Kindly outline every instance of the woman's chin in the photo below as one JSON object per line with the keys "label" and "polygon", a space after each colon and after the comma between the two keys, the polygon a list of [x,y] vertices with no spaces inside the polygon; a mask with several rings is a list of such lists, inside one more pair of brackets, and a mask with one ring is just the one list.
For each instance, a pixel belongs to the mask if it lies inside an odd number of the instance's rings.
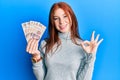
{"label": "woman's chin", "polygon": [[67,30],[60,30],[60,32],[65,33],[70,32]]}

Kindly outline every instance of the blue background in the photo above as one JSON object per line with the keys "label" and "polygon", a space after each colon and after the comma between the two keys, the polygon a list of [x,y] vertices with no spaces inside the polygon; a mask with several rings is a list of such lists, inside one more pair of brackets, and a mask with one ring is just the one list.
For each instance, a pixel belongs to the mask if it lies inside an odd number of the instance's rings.
{"label": "blue background", "polygon": [[[27,53],[26,52],[26,42],[23,31],[21,25],[21,23],[31,20],[39,21],[45,25],[46,26],[48,26],[48,17],[50,8],[54,2],[58,2],[60,0],[0,0],[0,51],[0,80],[35,80],[35,77],[32,71],[32,65],[30,57],[32,56]],[[93,30],[95,30],[97,34],[101,34],[100,38],[104,38],[104,40],[101,44],[98,49],[96,62],[95,63],[95,67],[93,75],[93,80],[120,80],[120,52],[119,46],[120,44],[120,16],[120,1],[118,0],[62,0],[66,2],[71,6],[75,13],[77,17],[79,25],[79,32],[82,38],[90,40],[90,37]],[[46,31],[42,39],[44,39],[47,35],[47,29]]]}

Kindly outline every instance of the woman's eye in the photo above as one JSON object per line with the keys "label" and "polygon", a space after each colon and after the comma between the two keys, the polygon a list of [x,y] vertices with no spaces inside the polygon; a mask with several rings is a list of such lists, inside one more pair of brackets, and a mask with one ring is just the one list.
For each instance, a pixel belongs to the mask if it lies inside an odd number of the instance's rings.
{"label": "woman's eye", "polygon": [[64,15],[64,19],[65,18],[68,16]]}
{"label": "woman's eye", "polygon": [[58,20],[58,18],[53,18],[54,20]]}

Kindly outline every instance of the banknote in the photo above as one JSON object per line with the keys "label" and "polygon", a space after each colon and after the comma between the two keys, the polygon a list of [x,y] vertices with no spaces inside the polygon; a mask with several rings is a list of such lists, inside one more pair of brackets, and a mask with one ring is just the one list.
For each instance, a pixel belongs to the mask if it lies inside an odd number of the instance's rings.
{"label": "banknote", "polygon": [[34,38],[40,40],[42,36],[46,29],[46,25],[45,27],[42,23],[35,21],[28,21],[30,22],[26,22],[22,23],[22,26],[25,37],[27,41],[27,42],[32,38]]}

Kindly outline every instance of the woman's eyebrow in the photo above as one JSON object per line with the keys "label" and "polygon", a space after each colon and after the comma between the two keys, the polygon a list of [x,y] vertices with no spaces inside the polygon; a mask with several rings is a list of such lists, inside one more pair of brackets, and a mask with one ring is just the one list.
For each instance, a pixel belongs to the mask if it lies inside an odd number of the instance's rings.
{"label": "woman's eyebrow", "polygon": [[55,17],[59,17],[57,16],[52,16]]}

